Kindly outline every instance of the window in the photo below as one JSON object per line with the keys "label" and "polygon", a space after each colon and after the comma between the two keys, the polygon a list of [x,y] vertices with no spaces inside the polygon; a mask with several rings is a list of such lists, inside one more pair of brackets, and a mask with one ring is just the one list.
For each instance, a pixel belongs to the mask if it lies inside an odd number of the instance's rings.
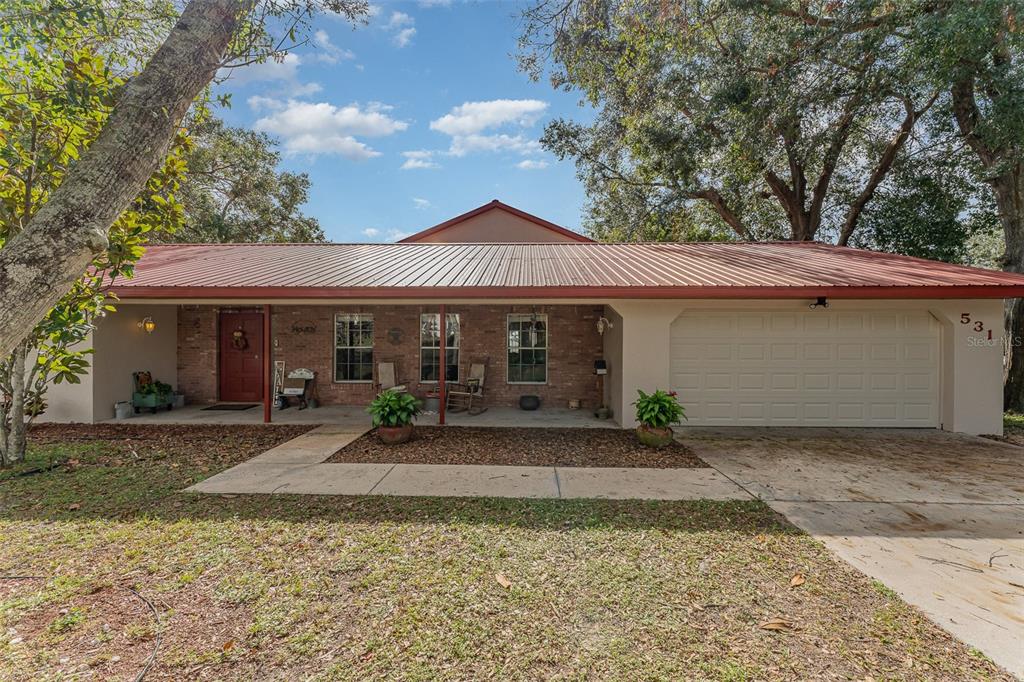
{"label": "window", "polygon": [[[430,383],[439,381],[440,347],[440,314],[422,314],[420,322],[420,382]],[[445,382],[458,382],[459,369],[460,323],[458,314],[446,314],[446,363]]]}
{"label": "window", "polygon": [[335,382],[352,382],[373,383],[373,316],[369,314],[336,314],[335,319]]}
{"label": "window", "polygon": [[508,348],[507,379],[508,383],[546,383],[547,372],[548,327],[546,315],[520,315],[514,314],[508,316]]}

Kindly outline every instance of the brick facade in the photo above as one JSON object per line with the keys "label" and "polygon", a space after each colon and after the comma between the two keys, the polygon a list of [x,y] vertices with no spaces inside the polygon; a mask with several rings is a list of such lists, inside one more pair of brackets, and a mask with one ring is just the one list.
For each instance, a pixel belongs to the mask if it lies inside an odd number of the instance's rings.
{"label": "brick facade", "polygon": [[184,305],[179,308],[178,319],[177,390],[183,393],[189,403],[211,403],[216,401],[218,388],[217,366],[218,340],[218,309],[212,306]]}
{"label": "brick facade", "polygon": [[[522,394],[540,395],[543,406],[566,407],[570,399],[581,399],[583,408],[594,408],[601,402],[592,363],[602,356],[602,341],[596,330],[596,321],[602,313],[602,307],[578,306],[449,305],[448,312],[461,315],[460,379],[467,378],[470,363],[486,363],[485,404],[497,406],[515,406]],[[273,360],[283,360],[288,370],[304,366],[317,372],[318,397],[323,404],[367,404],[377,392],[374,384],[333,382],[334,314],[338,313],[368,313],[374,316],[374,362],[395,361],[399,379],[421,398],[437,384],[419,383],[419,314],[437,312],[437,306],[343,305],[285,306],[274,306],[272,317]],[[179,385],[191,402],[213,402],[217,396],[217,308],[212,306],[182,306],[179,316]],[[507,342],[506,317],[509,313],[548,314],[548,380],[546,384],[515,385],[506,382]]]}

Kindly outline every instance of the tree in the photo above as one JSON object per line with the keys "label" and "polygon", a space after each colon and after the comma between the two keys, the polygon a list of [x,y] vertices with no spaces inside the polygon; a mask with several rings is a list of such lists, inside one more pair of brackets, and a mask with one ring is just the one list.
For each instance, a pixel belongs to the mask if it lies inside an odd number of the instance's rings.
{"label": "tree", "polygon": [[[548,126],[543,144],[558,156],[575,158],[581,177],[589,187],[610,193],[622,186],[644,188],[662,203],[706,206],[742,240],[781,236],[802,241],[828,236],[846,244],[866,207],[910,139],[916,124],[935,101],[937,89],[917,77],[898,33],[904,14],[886,2],[828,3],[836,11],[826,20],[813,20],[806,12],[807,3],[716,0],[700,3],[666,3],[659,0],[543,0],[527,12],[520,63],[536,78],[550,65],[553,86],[579,90],[598,111],[590,126],[560,120]],[[611,204],[590,196],[598,210]]]}
{"label": "tree", "polygon": [[[1024,4],[1017,0],[979,0],[968,2],[947,0],[936,3],[917,3],[918,14],[911,28],[916,39],[916,55],[922,68],[936,85],[948,90],[951,100],[951,115],[964,142],[976,157],[981,169],[980,178],[991,190],[1004,236],[1005,248],[1002,267],[1009,272],[1024,272],[1024,24]],[[1004,393],[1004,408],[1024,413],[1024,305],[1024,299],[1015,299],[1008,308],[1007,325],[1011,341]]]}
{"label": "tree", "polygon": [[192,143],[185,158],[189,171],[177,195],[185,210],[185,224],[180,230],[156,235],[156,241],[194,243],[217,242],[321,242],[325,238],[317,220],[302,214],[300,207],[307,202],[310,183],[308,175],[277,171],[280,155],[275,149],[276,143],[264,134],[241,128],[226,127],[219,119],[208,117],[188,127]]}
{"label": "tree", "polygon": [[280,51],[267,30],[267,19],[285,17],[284,40],[295,39],[297,25],[321,6],[355,20],[367,13],[365,0],[267,0],[260,4],[244,0],[192,0],[144,69],[124,87],[96,139],[66,174],[62,183],[25,225],[23,230],[0,249],[0,355],[9,354],[86,271],[91,260],[107,248],[109,228],[141,190],[166,157],[184,115],[218,69],[243,56],[261,60]]}
{"label": "tree", "polygon": [[[990,192],[976,181],[974,163],[969,152],[951,136],[940,130],[933,130],[932,140],[937,140],[927,151],[900,159],[862,216],[861,226],[850,242],[853,246],[929,259],[962,264],[976,261],[981,240],[992,233],[998,222]],[[935,124],[942,126],[947,122],[936,119]],[[942,107],[936,109],[936,115],[943,111]]]}
{"label": "tree", "polygon": [[[57,189],[82,150],[95,138],[130,70],[129,64],[145,52],[144,35],[152,28],[167,24],[167,15],[160,6],[137,7],[127,3],[115,8],[105,8],[100,2],[78,2],[73,11],[48,14],[35,2],[20,2],[0,38],[0,119],[0,158],[0,248],[17,234]],[[89,350],[81,345],[89,336],[95,318],[112,309],[101,289],[116,277],[128,275],[141,253],[146,233],[153,229],[172,229],[182,214],[172,194],[183,167],[179,157],[172,155],[128,210],[121,214],[111,229],[107,250],[93,258],[89,272],[84,274],[10,354],[0,362],[0,466],[24,457],[26,430],[32,419],[45,409],[45,391],[50,382],[75,382],[87,367]]]}

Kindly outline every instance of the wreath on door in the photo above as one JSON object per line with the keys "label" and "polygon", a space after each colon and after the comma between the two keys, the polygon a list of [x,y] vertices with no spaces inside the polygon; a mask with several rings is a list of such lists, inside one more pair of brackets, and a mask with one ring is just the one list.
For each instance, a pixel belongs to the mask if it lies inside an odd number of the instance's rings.
{"label": "wreath on door", "polygon": [[238,350],[245,350],[248,346],[248,342],[243,329],[236,329],[232,334],[232,346]]}

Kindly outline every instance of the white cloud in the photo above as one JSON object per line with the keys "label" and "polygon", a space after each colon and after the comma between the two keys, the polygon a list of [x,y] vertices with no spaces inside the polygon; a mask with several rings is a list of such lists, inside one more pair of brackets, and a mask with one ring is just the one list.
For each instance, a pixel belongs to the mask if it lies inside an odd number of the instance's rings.
{"label": "white cloud", "polygon": [[302,97],[318,93],[323,89],[319,83],[313,82],[307,83],[295,83],[295,85],[289,89],[288,94],[294,97]]}
{"label": "white cloud", "polygon": [[288,53],[279,59],[270,58],[260,63],[249,64],[242,66],[224,68],[224,74],[230,77],[232,83],[239,85],[255,82],[272,81],[288,81],[295,80],[297,76],[297,69],[301,62],[301,57],[294,53]]}
{"label": "white cloud", "polygon": [[485,135],[473,134],[475,135],[457,136],[453,137],[448,153],[453,156],[460,157],[470,153],[481,152],[500,152],[505,151],[524,155],[535,154],[543,150],[541,146],[536,140],[530,139],[522,135],[511,135],[505,134]]}
{"label": "white cloud", "polygon": [[397,11],[393,11],[385,22],[381,23],[380,28],[391,34],[393,44],[399,48],[403,48],[409,45],[417,32],[415,25],[415,18],[405,12]]}
{"label": "white cloud", "polygon": [[407,129],[408,123],[393,118],[387,113],[392,107],[379,103],[370,103],[363,107],[356,103],[340,107],[325,102],[313,103],[290,100],[286,104],[257,120],[253,126],[255,130],[276,135],[281,138],[285,152],[312,154],[333,153],[353,160],[364,160],[381,154],[358,140],[354,136],[382,137]]}
{"label": "white cloud", "polygon": [[393,41],[396,46],[400,48],[404,48],[409,44],[416,33],[416,29],[411,27],[403,29],[394,35]]}
{"label": "white cloud", "polygon": [[396,229],[392,229],[387,232],[386,239],[387,241],[396,242],[409,236],[412,233],[401,231]]}
{"label": "white cloud", "polygon": [[414,150],[401,152],[406,159],[400,168],[402,170],[425,169],[432,169],[441,167],[433,159],[434,152],[429,150]]}
{"label": "white cloud", "polygon": [[303,63],[301,57],[294,53],[288,53],[279,59],[268,59],[264,62],[235,67],[228,67],[221,69],[218,73],[218,78],[227,78],[233,86],[241,86],[254,83],[265,82],[272,82],[282,84],[278,89],[282,95],[290,97],[300,97],[314,94],[322,90],[321,86],[316,82],[304,83],[300,82],[298,76],[298,67]]}
{"label": "white cloud", "polygon": [[378,236],[380,232],[377,228],[367,228],[362,231],[362,234],[368,238],[372,239]]}
{"label": "white cloud", "polygon": [[372,241],[396,242],[410,235],[412,233],[394,229],[390,229],[383,231],[377,228],[366,228],[361,233]]}
{"label": "white cloud", "polygon": [[385,29],[393,30],[408,26],[414,25],[415,21],[410,15],[400,11],[394,11],[385,25]]}
{"label": "white cloud", "polygon": [[249,106],[253,111],[270,110],[278,110],[284,107],[284,102],[275,98],[258,95],[248,97],[247,102]]}
{"label": "white cloud", "polygon": [[450,7],[452,3],[452,0],[419,0],[418,5],[425,8],[442,7]]}
{"label": "white cloud", "polygon": [[548,165],[547,161],[541,160],[526,159],[516,164],[516,167],[522,170],[538,170],[545,169]]}
{"label": "white cloud", "polygon": [[429,123],[431,128],[452,136],[478,133],[488,128],[511,124],[522,127],[533,125],[547,108],[548,104],[543,101],[531,99],[517,100],[499,99],[489,101],[467,102],[452,109],[449,113]]}
{"label": "white cloud", "polygon": [[314,54],[319,61],[331,64],[335,64],[342,60],[350,60],[355,59],[355,53],[350,50],[342,48],[332,43],[328,33],[321,29],[314,32],[314,43],[320,49]]}
{"label": "white cloud", "polygon": [[412,200],[415,208],[422,210],[433,207],[432,203],[428,200],[423,198],[413,197]]}

